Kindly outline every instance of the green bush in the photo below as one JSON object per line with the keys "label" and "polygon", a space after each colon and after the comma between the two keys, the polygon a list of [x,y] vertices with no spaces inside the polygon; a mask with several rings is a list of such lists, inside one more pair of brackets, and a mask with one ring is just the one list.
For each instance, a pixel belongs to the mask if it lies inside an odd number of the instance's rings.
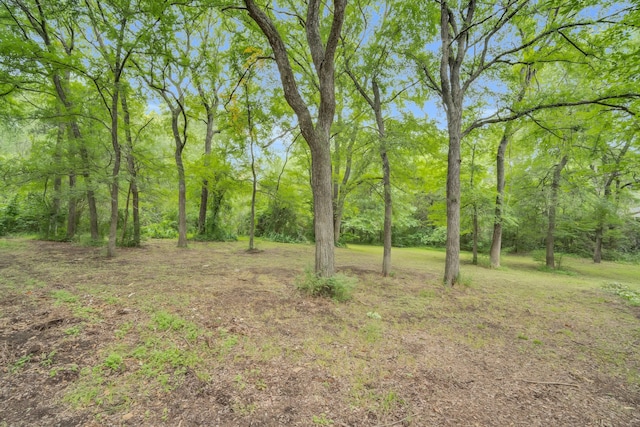
{"label": "green bush", "polygon": [[353,290],[356,284],[356,280],[341,274],[337,274],[328,278],[320,277],[310,271],[306,271],[304,276],[300,278],[296,281],[297,288],[306,294],[313,296],[319,296],[331,298],[339,302],[343,302],[351,299]]}

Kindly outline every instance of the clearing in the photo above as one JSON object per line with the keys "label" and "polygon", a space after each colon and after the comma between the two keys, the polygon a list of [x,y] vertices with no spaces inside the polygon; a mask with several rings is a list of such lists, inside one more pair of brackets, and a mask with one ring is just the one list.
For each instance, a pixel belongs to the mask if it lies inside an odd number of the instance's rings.
{"label": "clearing", "polygon": [[191,243],[188,249],[177,249],[173,241],[148,241],[139,249],[120,249],[117,259],[105,259],[103,249],[70,244],[6,238],[0,241],[0,426],[315,426],[640,426],[640,309],[602,287],[615,281],[640,292],[640,266],[606,263],[596,266],[586,260],[564,257],[568,275],[540,271],[530,257],[504,257],[504,268],[495,270],[463,264],[464,285],[445,290],[441,283],[444,252],[419,249],[393,249],[394,277],[380,278],[381,248],[354,246],[337,250],[338,270],[358,280],[351,302],[342,303],[300,295],[295,285],[313,259],[313,246],[259,242],[260,252],[246,253],[246,242],[220,243]]}

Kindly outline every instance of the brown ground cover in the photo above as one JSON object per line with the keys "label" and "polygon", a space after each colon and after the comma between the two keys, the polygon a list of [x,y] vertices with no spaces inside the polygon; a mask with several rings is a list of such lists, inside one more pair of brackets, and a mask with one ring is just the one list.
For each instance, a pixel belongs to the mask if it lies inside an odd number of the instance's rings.
{"label": "brown ground cover", "polygon": [[2,240],[0,247],[0,426],[315,426],[640,426],[640,311],[599,287],[603,280],[578,272],[571,277],[539,272],[530,262],[514,258],[511,268],[496,271],[464,265],[467,285],[446,289],[440,284],[441,253],[415,250],[394,250],[394,277],[384,279],[378,274],[379,250],[357,247],[338,251],[339,271],[358,280],[352,301],[344,303],[301,295],[294,285],[313,258],[313,246],[261,243],[260,252],[246,253],[246,243],[194,243],[182,251],[172,241],[149,241],[140,249],[121,249],[116,259],[105,259],[102,249],[71,244],[23,240]]}

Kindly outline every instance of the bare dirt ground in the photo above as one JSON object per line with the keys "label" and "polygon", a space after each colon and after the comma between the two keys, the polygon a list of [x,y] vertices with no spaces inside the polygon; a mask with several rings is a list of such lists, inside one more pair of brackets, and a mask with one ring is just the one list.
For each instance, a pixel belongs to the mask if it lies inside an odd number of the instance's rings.
{"label": "bare dirt ground", "polygon": [[[379,256],[342,248],[338,253],[339,271],[359,279],[352,301],[342,303],[302,296],[294,285],[313,258],[312,246],[262,244],[262,252],[246,253],[244,243],[196,243],[181,251],[170,241],[152,241],[137,249],[121,249],[116,259],[105,259],[101,249],[41,241],[5,240],[0,249],[0,426],[315,426],[640,426],[640,325],[639,312],[613,296],[584,284],[580,278],[560,278],[547,274],[539,285],[523,284],[521,277],[543,274],[533,271],[489,272],[466,287],[444,289],[437,274],[441,266],[413,260],[414,252],[395,251],[395,277],[384,279],[377,275]],[[555,282],[572,281],[573,285],[561,288]]]}

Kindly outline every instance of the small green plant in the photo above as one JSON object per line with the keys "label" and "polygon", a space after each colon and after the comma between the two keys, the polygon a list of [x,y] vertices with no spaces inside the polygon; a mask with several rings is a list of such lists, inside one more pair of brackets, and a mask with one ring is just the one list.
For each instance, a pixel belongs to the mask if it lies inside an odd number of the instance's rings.
{"label": "small green plant", "polygon": [[56,305],[60,305],[63,303],[68,303],[72,304],[77,302],[78,301],[78,297],[65,290],[57,290],[52,292],[52,296],[56,301]]}
{"label": "small green plant", "polygon": [[57,352],[54,350],[47,354],[43,360],[41,360],[40,365],[44,367],[50,367],[53,363],[53,359],[55,356]]}
{"label": "small green plant", "polygon": [[106,361],[102,364],[106,367],[109,368],[114,371],[119,371],[123,364],[123,359],[121,355],[117,353],[110,353],[105,360]]}
{"label": "small green plant", "polygon": [[304,276],[296,281],[297,288],[308,295],[315,296],[329,297],[339,302],[347,301],[351,299],[353,290],[356,284],[355,279],[339,274],[327,278],[319,276],[307,269]]}
{"label": "small green plant", "polygon": [[627,301],[630,305],[635,306],[640,306],[640,292],[630,289],[629,287],[617,282],[604,284],[603,288],[607,291],[612,293],[618,296]]}
{"label": "small green plant", "polygon": [[64,330],[64,334],[70,336],[76,336],[80,334],[82,327],[79,325],[75,325],[73,326],[68,328]]}
{"label": "small green plant", "polygon": [[326,426],[335,424],[333,420],[328,418],[327,417],[323,412],[320,416],[315,416],[315,414],[312,418],[313,423],[317,425],[321,425]]}
{"label": "small green plant", "polygon": [[380,314],[376,312],[367,312],[367,317],[377,320],[381,320],[382,318]]}
{"label": "small green plant", "polygon": [[529,339],[528,336],[527,336],[523,333],[519,333],[517,337],[520,340],[527,340]]}
{"label": "small green plant", "polygon": [[117,339],[123,339],[127,334],[133,327],[133,323],[130,321],[123,323],[119,329],[115,330],[114,334]]}
{"label": "small green plant", "polygon": [[19,358],[12,366],[11,368],[11,372],[14,373],[23,368],[23,366],[31,360],[31,355],[29,354]]}

